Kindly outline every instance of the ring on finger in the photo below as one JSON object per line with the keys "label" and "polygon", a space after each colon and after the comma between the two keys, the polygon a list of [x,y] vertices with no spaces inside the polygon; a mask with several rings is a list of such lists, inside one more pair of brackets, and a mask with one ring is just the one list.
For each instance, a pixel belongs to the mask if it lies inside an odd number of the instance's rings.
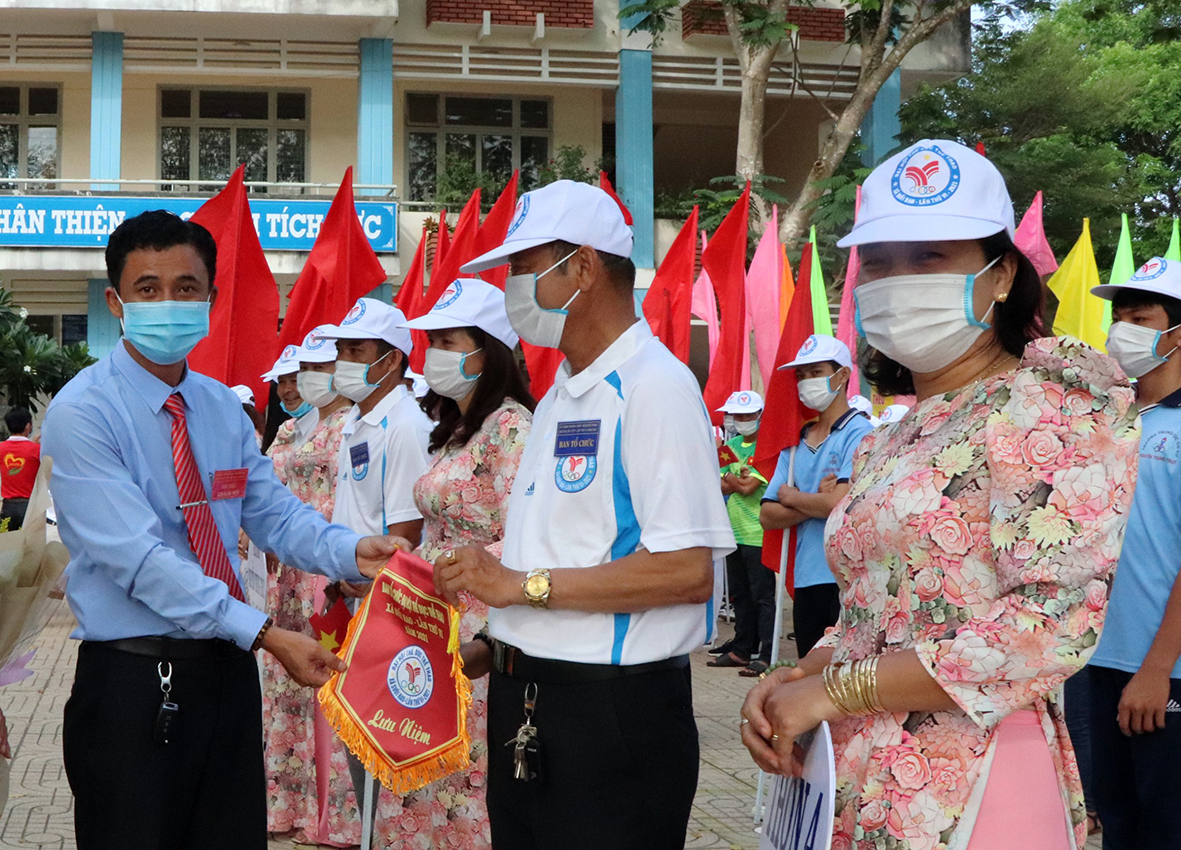
{"label": "ring on finger", "polygon": [[776,734],[772,734],[770,740],[773,742],[780,740],[780,736]]}
{"label": "ring on finger", "polygon": [[744,726],[750,723],[750,720],[747,718],[742,718],[740,721],[740,727]]}
{"label": "ring on finger", "polygon": [[444,552],[444,556],[449,566],[457,562],[455,557],[454,550],[449,549]]}

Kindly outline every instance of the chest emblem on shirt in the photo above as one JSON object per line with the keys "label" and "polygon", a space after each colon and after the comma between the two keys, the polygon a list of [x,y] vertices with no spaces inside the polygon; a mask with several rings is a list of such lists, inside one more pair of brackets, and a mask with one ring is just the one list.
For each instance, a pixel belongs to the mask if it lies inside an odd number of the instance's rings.
{"label": "chest emblem on shirt", "polygon": [[367,441],[355,446],[351,446],[349,450],[353,479],[359,481],[366,477],[369,466],[369,457],[368,444]]}
{"label": "chest emblem on shirt", "polygon": [[1163,462],[1173,466],[1177,465],[1179,456],[1181,452],[1181,442],[1173,431],[1161,431],[1153,435],[1143,443],[1141,451],[1141,460],[1153,460]]}
{"label": "chest emblem on shirt", "polygon": [[5,472],[9,475],[17,475],[24,469],[25,463],[25,458],[12,454],[6,454],[4,458],[4,464]]}
{"label": "chest emblem on shirt", "polygon": [[570,493],[580,492],[588,487],[594,479],[597,471],[597,461],[595,456],[575,455],[560,458],[556,466],[555,475],[556,486],[563,492]]}
{"label": "chest emblem on shirt", "polygon": [[431,662],[421,647],[413,645],[400,651],[394,658],[388,671],[387,684],[391,694],[397,702],[405,708],[414,709],[420,708],[428,702],[433,692],[434,677]]}

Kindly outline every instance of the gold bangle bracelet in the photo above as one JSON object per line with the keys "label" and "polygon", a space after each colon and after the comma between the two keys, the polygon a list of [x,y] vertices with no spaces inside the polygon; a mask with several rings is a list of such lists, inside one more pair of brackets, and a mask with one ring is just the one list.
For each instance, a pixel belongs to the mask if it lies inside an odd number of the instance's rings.
{"label": "gold bangle bracelet", "polygon": [[838,662],[828,665],[824,668],[822,677],[827,694],[838,710],[849,716],[863,716],[883,711],[877,686],[877,666],[880,655],[854,662]]}

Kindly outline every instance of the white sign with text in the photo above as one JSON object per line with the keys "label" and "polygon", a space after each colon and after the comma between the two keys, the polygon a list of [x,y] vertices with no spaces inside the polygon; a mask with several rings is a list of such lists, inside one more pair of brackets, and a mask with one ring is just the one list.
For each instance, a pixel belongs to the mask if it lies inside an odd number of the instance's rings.
{"label": "white sign with text", "polygon": [[833,745],[829,725],[823,721],[815,731],[796,740],[805,751],[803,775],[799,778],[778,776],[774,778],[761,832],[760,850],[830,850],[833,832],[836,776]]}

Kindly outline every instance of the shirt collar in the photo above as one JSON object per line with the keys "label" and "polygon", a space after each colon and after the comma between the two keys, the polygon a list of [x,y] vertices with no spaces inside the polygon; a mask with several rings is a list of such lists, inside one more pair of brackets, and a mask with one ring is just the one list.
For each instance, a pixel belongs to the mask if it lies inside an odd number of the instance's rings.
{"label": "shirt collar", "polygon": [[614,341],[588,366],[576,375],[571,375],[569,361],[564,361],[559,368],[555,384],[560,388],[564,387],[571,396],[577,398],[582,396],[633,356],[653,335],[647,323],[638,319]]}
{"label": "shirt collar", "polygon": [[31,441],[30,438],[22,435],[13,435],[8,438],[9,441]]}
{"label": "shirt collar", "polygon": [[1158,404],[1166,407],[1175,408],[1181,407],[1181,388],[1180,388],[1171,394],[1162,399]]}
{"label": "shirt collar", "polygon": [[169,396],[178,392],[185,398],[186,387],[189,386],[191,373],[186,366],[181,382],[175,387],[170,386],[149,372],[135,360],[126,349],[126,340],[121,340],[112,353],[112,365],[140,396],[154,413],[159,413]]}
{"label": "shirt collar", "polygon": [[359,417],[359,421],[367,425],[374,426],[379,425],[393,407],[408,396],[408,392],[405,386],[400,383],[368,413]]}
{"label": "shirt collar", "polygon": [[[830,435],[840,430],[857,416],[866,416],[863,411],[858,410],[854,408],[850,408],[846,413],[842,414],[833,424],[830,429]],[[815,424],[817,420],[813,420],[804,424],[801,430],[801,438],[805,435],[811,426]]]}

